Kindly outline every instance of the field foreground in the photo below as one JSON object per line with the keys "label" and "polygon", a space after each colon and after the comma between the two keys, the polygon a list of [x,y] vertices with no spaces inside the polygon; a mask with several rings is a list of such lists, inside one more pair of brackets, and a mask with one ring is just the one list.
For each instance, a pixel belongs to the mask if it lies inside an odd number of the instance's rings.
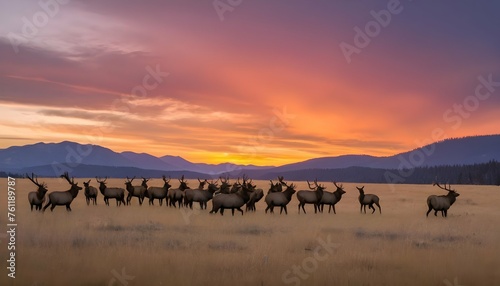
{"label": "field foreground", "polygon": [[[0,272],[0,285],[269,285],[500,285],[500,188],[489,186],[453,186],[461,195],[448,212],[448,218],[425,216],[427,195],[444,193],[439,188],[425,185],[397,185],[393,190],[387,185],[365,184],[365,192],[379,195],[383,214],[359,214],[358,194],[354,184],[344,184],[346,193],[336,207],[337,214],[330,213],[314,214],[312,205],[306,206],[307,214],[298,214],[296,196],[288,206],[288,215],[264,214],[265,200],[258,202],[256,213],[234,214],[229,213],[210,215],[211,201],[207,210],[189,210],[147,205],[139,206],[135,197],[131,206],[117,207],[113,200],[107,208],[100,193],[97,206],[86,206],[83,190],[71,205],[73,210],[70,214],[61,206],[43,213],[30,211],[27,194],[36,187],[26,179],[18,179],[17,184],[16,219],[18,224],[16,236],[16,279],[7,278],[6,260],[8,252],[5,236],[0,236],[0,254],[4,266]],[[38,179],[47,183],[49,191],[67,190],[67,182],[57,179]],[[2,235],[6,232],[7,214],[2,210],[0,217]],[[123,180],[110,179],[108,186],[123,186]],[[267,193],[268,181],[253,181]],[[3,191],[0,204],[4,210],[8,201]],[[154,179],[148,184],[161,186],[161,179]],[[0,179],[1,190],[6,190],[6,179]],[[332,183],[325,183],[328,192],[335,190]],[[298,182],[298,189],[307,189],[305,182]],[[190,181],[190,187],[197,187],[196,181]],[[84,179],[76,179],[81,186]]]}

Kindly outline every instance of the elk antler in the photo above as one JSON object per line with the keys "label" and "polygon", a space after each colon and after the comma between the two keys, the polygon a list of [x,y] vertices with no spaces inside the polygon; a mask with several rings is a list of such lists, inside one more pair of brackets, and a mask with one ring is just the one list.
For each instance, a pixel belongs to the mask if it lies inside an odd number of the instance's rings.
{"label": "elk antler", "polygon": [[40,186],[40,184],[39,184],[37,179],[35,177],[34,173],[32,173],[32,177],[29,177],[29,174],[26,174],[26,175],[30,181],[34,183],[35,185]]}
{"label": "elk antler", "polygon": [[439,183],[435,183],[432,185],[437,186],[440,188],[449,192],[453,192],[455,191],[451,189],[451,184],[448,185],[448,189],[446,186],[446,183],[443,188]]}
{"label": "elk antler", "polygon": [[312,187],[311,188],[311,183],[307,180],[308,185],[311,190],[314,190],[316,188]]}
{"label": "elk antler", "polygon": [[341,184],[339,185],[341,186],[337,185],[338,184],[334,181],[331,182],[335,185],[335,187],[342,189],[343,189],[343,184]]}
{"label": "elk antler", "polygon": [[69,179],[69,175],[68,172],[66,172],[59,177],[64,178],[68,181],[69,184],[73,185],[74,183],[74,178],[73,181]]}

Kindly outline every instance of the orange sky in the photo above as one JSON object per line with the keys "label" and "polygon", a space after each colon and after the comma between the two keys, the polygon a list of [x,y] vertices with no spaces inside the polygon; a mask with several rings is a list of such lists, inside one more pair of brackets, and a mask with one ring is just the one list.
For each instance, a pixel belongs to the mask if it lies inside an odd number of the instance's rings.
{"label": "orange sky", "polygon": [[[437,128],[443,129],[446,137],[499,133],[500,120],[498,116],[500,92],[493,89],[489,98],[477,101],[478,105],[471,108],[480,76],[500,82],[498,23],[496,2],[479,5],[460,3],[453,7],[434,3],[402,2],[403,12],[391,16],[392,22],[381,30],[349,63],[339,47],[341,43],[355,44],[355,27],[363,27],[373,19],[371,12],[386,9],[385,3],[285,2],[247,1],[230,12],[225,12],[223,21],[210,3],[162,2],[149,1],[138,3],[72,1],[61,6],[58,13],[32,35],[27,34],[22,17],[29,18],[41,9],[37,3],[16,3],[0,12],[4,25],[0,25],[0,127],[2,131],[0,147],[67,140],[101,145],[119,151],[146,152],[157,156],[178,155],[190,161],[213,163],[228,162],[262,165],[279,165],[317,157],[350,154],[390,155],[417,147],[432,140],[432,132]],[[458,112],[463,104],[469,104],[469,111]],[[12,39],[24,39],[13,46]]]}

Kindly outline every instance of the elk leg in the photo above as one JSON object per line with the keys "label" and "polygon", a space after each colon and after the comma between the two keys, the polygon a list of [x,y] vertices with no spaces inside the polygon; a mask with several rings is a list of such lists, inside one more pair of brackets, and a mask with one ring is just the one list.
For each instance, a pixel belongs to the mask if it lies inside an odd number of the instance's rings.
{"label": "elk leg", "polygon": [[239,207],[236,209],[240,211],[242,215],[244,214],[243,210]]}
{"label": "elk leg", "polygon": [[52,204],[50,209],[52,213],[53,209],[57,206],[55,204]]}
{"label": "elk leg", "polygon": [[72,211],[70,207],[70,204],[67,204],[66,207],[67,212],[68,211]]}
{"label": "elk leg", "polygon": [[380,214],[381,214],[381,207],[379,203],[377,201],[376,205],[378,206]]}
{"label": "elk leg", "polygon": [[285,211],[286,216],[287,214],[287,206],[285,206],[287,205],[283,206],[283,207]]}
{"label": "elk leg", "polygon": [[333,210],[334,214],[336,214],[335,205],[330,206],[334,209]]}
{"label": "elk leg", "polygon": [[232,208],[231,207],[232,212],[232,216],[234,216],[234,210],[236,209]]}

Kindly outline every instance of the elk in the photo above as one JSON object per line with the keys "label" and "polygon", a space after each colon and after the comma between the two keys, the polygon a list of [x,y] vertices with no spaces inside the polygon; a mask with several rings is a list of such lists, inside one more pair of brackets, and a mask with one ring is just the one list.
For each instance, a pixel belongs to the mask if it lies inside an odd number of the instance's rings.
{"label": "elk", "polygon": [[314,182],[315,186],[316,187],[311,187],[311,185],[308,180],[307,182],[309,186],[309,188],[313,191],[302,190],[297,192],[297,197],[299,201],[298,210],[300,215],[300,208],[302,207],[304,214],[306,214],[305,207],[304,209],[305,204],[313,204],[315,212],[316,214],[319,209],[319,205],[323,195],[323,192],[325,188],[323,185],[318,185],[317,180],[316,178]]}
{"label": "elk", "polygon": [[181,179],[178,179],[180,183],[179,188],[175,189],[171,189],[169,190],[167,195],[170,203],[168,204],[172,207],[176,207],[176,201],[178,204],[180,209],[181,206],[182,208],[182,203],[184,195],[184,191],[189,188],[186,181],[184,179],[184,175],[182,175]]}
{"label": "elk", "polygon": [[125,189],[121,188],[115,188],[117,187],[109,188],[106,185],[107,176],[104,180],[101,180],[96,177],[96,181],[100,184],[99,187],[100,192],[101,192],[104,197],[104,201],[107,206],[109,206],[109,199],[111,198],[116,200],[117,207],[123,203],[125,206]]}
{"label": "elk", "polygon": [[[167,195],[168,191],[171,186],[169,183],[171,179],[169,178],[168,181],[164,175],[162,177],[164,183],[163,187],[149,187],[147,191],[147,195],[149,199],[149,205],[154,205],[154,199],[158,199],[159,201],[160,206],[162,206],[163,200],[163,199],[167,199]],[[167,201],[166,206],[168,203]]]}
{"label": "elk", "polygon": [[198,178],[199,185],[197,189],[191,189],[189,188],[184,191],[184,206],[188,207],[189,205],[192,210],[192,208],[193,200],[196,194],[196,196],[197,200],[198,198],[198,194],[199,196],[200,192],[203,192],[204,187],[207,182],[206,178],[204,181],[203,179],[203,181]]}
{"label": "elk", "polygon": [[64,191],[59,191],[53,192],[48,195],[48,203],[44,206],[43,211],[45,211],[51,204],[51,212],[58,205],[62,205],[66,206],[66,211],[71,211],[70,203],[77,197],[79,191],[83,188],[77,185],[79,183],[75,183],[73,177],[70,181],[67,171],[60,177],[66,179],[71,186],[70,190]]}
{"label": "elk", "polygon": [[283,185],[284,186],[286,186],[286,183],[283,181],[284,179],[283,175],[282,177],[278,176],[278,183],[274,184],[272,180],[270,180],[271,185],[269,191],[268,189],[268,194],[274,192],[282,192]]}
{"label": "elk", "polygon": [[447,217],[447,211],[456,200],[459,195],[456,191],[451,189],[451,185],[443,187],[437,183],[432,184],[444,190],[448,191],[448,194],[439,196],[435,195],[432,195],[427,198],[427,204],[429,208],[426,215],[427,218],[429,214],[433,209],[435,212],[435,216],[437,216],[437,212],[441,210],[442,217]]}
{"label": "elk", "polygon": [[237,209],[243,216],[243,210],[240,208],[247,203],[250,198],[250,194],[249,193],[253,190],[248,189],[244,178],[244,183],[242,186],[237,192],[228,194],[224,193],[219,194],[213,197],[212,202],[213,205],[210,213],[216,213],[220,210],[221,215],[223,215],[225,209],[232,209],[232,214],[234,217],[234,210]]}
{"label": "elk", "polygon": [[360,208],[360,212],[362,213],[364,208],[364,212],[366,215],[366,206],[368,205],[371,210],[372,208],[372,215],[375,211],[375,207],[374,209],[373,204],[377,205],[379,209],[380,215],[381,213],[381,207],[379,203],[379,198],[377,195],[371,194],[365,194],[364,191],[364,186],[360,188],[356,187],[360,193],[359,198],[358,197],[361,206]]}
{"label": "elk", "polygon": [[213,179],[209,184],[207,190],[203,190],[204,185],[209,182],[205,179],[203,182],[198,178],[199,184],[198,189],[185,189],[185,199],[186,205],[193,209],[193,202],[198,202],[201,209],[207,209],[207,202],[212,199],[214,194],[218,189],[217,185],[217,181],[213,182]]}
{"label": "elk", "polygon": [[251,211],[255,212],[256,210],[255,204],[261,200],[264,196],[264,191],[261,189],[256,189],[256,185],[252,185],[252,181],[251,181],[247,183],[247,188],[252,189],[253,189],[253,191],[250,195],[250,199],[249,200],[246,204],[246,212]]}
{"label": "elk", "polygon": [[328,213],[331,213],[330,212],[333,207],[333,211],[335,215],[336,214],[335,205],[337,203],[341,200],[343,194],[347,193],[345,192],[342,184],[339,186],[334,180],[333,182],[332,182],[336,188],[336,191],[332,192],[330,192],[324,191],[322,198],[320,202],[321,206],[321,208],[320,212],[323,212],[324,205],[329,205],[329,208]]}
{"label": "elk", "polygon": [[265,210],[265,214],[270,209],[270,213],[274,213],[274,207],[279,205],[280,209],[280,214],[282,214],[283,209],[287,215],[287,206],[288,204],[291,200],[293,195],[296,191],[295,192],[295,187],[293,183],[289,186],[285,183],[286,188],[285,191],[281,192],[271,192],[266,195],[265,200],[267,207]]}
{"label": "elk", "polygon": [[84,185],[84,192],[86,199],[87,206],[88,205],[90,205],[90,201],[94,202],[93,203],[93,205],[97,205],[97,198],[98,192],[96,188],[92,186],[90,186],[90,181],[92,180],[88,180],[88,181],[83,183]]}
{"label": "elk", "polygon": [[43,182],[40,184],[37,177],[36,179],[34,173],[32,173],[32,177],[29,177],[29,174],[26,174],[27,178],[38,187],[37,191],[30,192],[28,195],[28,199],[31,207],[31,211],[33,210],[33,206],[35,206],[35,210],[39,211],[40,210],[42,209],[42,206],[45,201],[45,195],[48,190],[47,189],[47,185]]}
{"label": "elk", "polygon": [[128,206],[129,204],[130,206],[132,197],[138,197],[139,203],[139,205],[142,205],[145,195],[147,188],[148,190],[147,182],[150,180],[143,177],[142,178],[142,182],[140,186],[133,186],[132,183],[135,178],[135,176],[131,179],[128,178],[128,175],[125,183],[126,189],[128,192],[127,198],[126,202]]}
{"label": "elk", "polygon": [[218,193],[229,194],[230,192],[230,186],[231,186],[228,181],[229,181],[229,178],[227,177],[225,178],[219,177],[219,179],[221,182],[221,184],[220,189]]}

